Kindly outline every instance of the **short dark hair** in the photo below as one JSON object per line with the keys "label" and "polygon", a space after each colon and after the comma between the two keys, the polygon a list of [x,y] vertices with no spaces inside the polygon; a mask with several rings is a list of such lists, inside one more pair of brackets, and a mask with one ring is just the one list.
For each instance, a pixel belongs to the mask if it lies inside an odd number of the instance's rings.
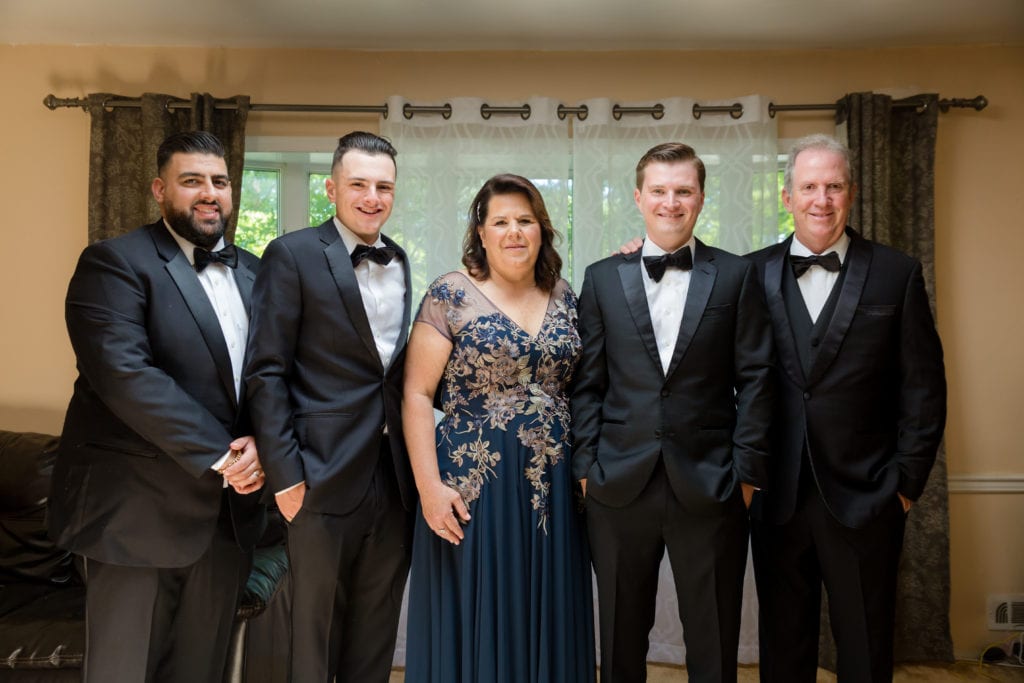
{"label": "short dark hair", "polygon": [[338,145],[334,153],[332,164],[332,171],[340,163],[347,152],[353,150],[361,151],[370,155],[387,155],[394,164],[397,151],[388,139],[365,131],[354,131],[339,138]]}
{"label": "short dark hair", "polygon": [[648,150],[641,158],[636,167],[636,189],[642,190],[646,167],[652,163],[681,163],[688,162],[693,164],[697,170],[700,190],[703,194],[705,187],[706,171],[705,166],[692,147],[682,143],[670,142],[657,145]]}
{"label": "short dark hair", "polygon": [[189,154],[208,154],[224,159],[226,154],[225,148],[219,139],[211,133],[204,131],[187,131],[173,134],[164,139],[157,151],[157,174],[161,173],[170,161],[173,155],[178,153]]}
{"label": "short dark hair", "polygon": [[533,183],[524,177],[512,174],[500,174],[488,179],[470,204],[468,226],[464,237],[462,262],[472,277],[485,280],[489,275],[489,266],[478,230],[486,222],[489,203],[493,196],[519,194],[526,198],[541,227],[541,243],[534,269],[535,282],[542,291],[551,292],[561,276],[562,260],[554,245],[560,236],[553,226],[542,197]]}

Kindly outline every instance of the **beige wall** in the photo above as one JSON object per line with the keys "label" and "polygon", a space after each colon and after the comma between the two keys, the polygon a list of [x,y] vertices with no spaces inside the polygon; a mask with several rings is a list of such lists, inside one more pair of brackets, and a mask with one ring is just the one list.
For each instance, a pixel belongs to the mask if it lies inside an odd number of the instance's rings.
{"label": "beige wall", "polygon": [[[685,95],[707,100],[759,93],[782,103],[830,102],[847,92],[874,89],[906,94],[928,90],[950,98],[985,94],[992,104],[982,113],[955,111],[940,117],[936,183],[938,316],[946,351],[950,393],[947,443],[950,475],[1024,475],[1024,440],[1019,435],[1024,367],[1024,318],[1016,313],[1024,286],[1024,224],[1024,47],[981,47],[862,51],[587,53],[419,53],[149,48],[0,46],[0,82],[5,86],[0,133],[0,190],[5,215],[0,225],[3,265],[0,271],[0,427],[57,431],[75,372],[61,317],[64,289],[86,237],[89,116],[77,110],[47,111],[40,102],[47,93],[71,98],[102,91],[133,95],[149,90],[184,95],[192,91],[250,95],[254,102],[378,104],[395,93],[417,101],[436,101],[453,96],[479,96],[508,103],[533,95],[552,96],[567,104],[602,95],[623,101]],[[953,630],[957,652],[968,656],[1001,635],[985,631],[985,594],[1024,591],[1024,494],[954,493],[952,502]],[[376,127],[375,119],[350,115],[256,114],[250,118],[249,134],[334,136],[356,127]],[[781,115],[780,137],[833,130],[829,116],[818,113]]]}

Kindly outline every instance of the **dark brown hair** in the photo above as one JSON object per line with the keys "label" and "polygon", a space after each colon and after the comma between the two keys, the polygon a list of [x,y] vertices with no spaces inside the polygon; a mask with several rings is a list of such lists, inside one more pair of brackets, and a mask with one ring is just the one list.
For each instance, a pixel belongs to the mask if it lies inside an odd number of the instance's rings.
{"label": "dark brown hair", "polygon": [[372,156],[383,155],[388,156],[394,164],[397,151],[387,138],[363,131],[354,131],[340,138],[332,160],[332,170],[339,165],[347,152],[353,150],[360,151]]}
{"label": "dark brown hair", "polygon": [[700,191],[703,193],[705,188],[706,169],[702,161],[696,154],[695,150],[687,144],[671,142],[657,145],[646,152],[637,164],[636,171],[636,186],[638,190],[643,190],[644,173],[647,166],[652,163],[681,163],[688,162],[693,163],[698,173]]}
{"label": "dark brown hair", "polygon": [[468,216],[468,226],[464,237],[462,262],[472,277],[479,279],[488,279],[490,270],[478,230],[485,224],[490,200],[493,196],[519,194],[526,198],[541,227],[541,243],[534,269],[535,281],[540,290],[550,292],[560,278],[562,260],[554,246],[560,235],[553,227],[542,197],[533,183],[524,177],[512,174],[499,174],[487,180],[470,205]]}
{"label": "dark brown hair", "polygon": [[169,163],[174,154],[205,154],[225,159],[225,148],[217,137],[206,131],[187,131],[173,134],[164,139],[157,151],[157,171],[159,176]]}

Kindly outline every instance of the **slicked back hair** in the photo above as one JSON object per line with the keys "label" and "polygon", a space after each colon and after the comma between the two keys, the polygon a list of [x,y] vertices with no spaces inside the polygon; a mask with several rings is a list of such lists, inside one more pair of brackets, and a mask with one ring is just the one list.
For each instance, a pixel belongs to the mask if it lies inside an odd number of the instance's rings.
{"label": "slicked back hair", "polygon": [[394,164],[397,151],[389,140],[375,134],[363,131],[355,131],[339,138],[338,145],[334,153],[332,164],[332,170],[338,166],[347,152],[354,150],[363,152],[370,155],[387,155]]}
{"label": "slicked back hair", "polygon": [[224,159],[226,155],[225,148],[219,139],[211,133],[204,131],[187,131],[173,134],[167,137],[160,145],[157,152],[157,172],[159,176],[175,154],[208,154]]}

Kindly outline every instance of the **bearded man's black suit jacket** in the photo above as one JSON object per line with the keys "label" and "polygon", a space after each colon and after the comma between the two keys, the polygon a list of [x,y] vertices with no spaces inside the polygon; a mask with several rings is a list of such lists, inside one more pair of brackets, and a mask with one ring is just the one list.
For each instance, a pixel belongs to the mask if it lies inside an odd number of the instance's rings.
{"label": "bearded man's black suit jacket", "polygon": [[[66,322],[79,373],[68,408],[53,476],[48,512],[49,533],[59,545],[86,558],[88,639],[86,668],[89,681],[139,675],[156,664],[163,648],[170,648],[171,666],[177,675],[199,681],[214,675],[227,654],[228,632],[264,520],[261,492],[240,496],[211,467],[225,456],[233,439],[252,433],[243,402],[237,395],[228,347],[214,308],[190,262],[162,220],[119,237],[95,243],[84,249],[66,294]],[[237,268],[230,270],[247,311],[259,259],[240,249]],[[167,577],[187,576],[198,565],[219,581],[188,580],[189,600],[168,586]],[[200,615],[179,605],[204,605]],[[185,641],[191,637],[202,643],[198,648]]]}
{"label": "bearded man's black suit jacket", "polygon": [[[66,303],[67,326],[79,373],[68,409],[55,468],[49,510],[49,531],[61,547],[105,563],[141,567],[183,567],[197,560],[210,544],[221,508],[223,494],[228,496],[236,538],[243,548],[252,548],[262,530],[258,493],[245,496],[224,492],[222,477],[209,468],[224,456],[232,439],[252,432],[236,392],[229,352],[215,312],[189,261],[161,220],[122,236],[93,244],[84,250],[69,286]],[[232,272],[247,309],[259,259],[239,249],[239,265]]]}

